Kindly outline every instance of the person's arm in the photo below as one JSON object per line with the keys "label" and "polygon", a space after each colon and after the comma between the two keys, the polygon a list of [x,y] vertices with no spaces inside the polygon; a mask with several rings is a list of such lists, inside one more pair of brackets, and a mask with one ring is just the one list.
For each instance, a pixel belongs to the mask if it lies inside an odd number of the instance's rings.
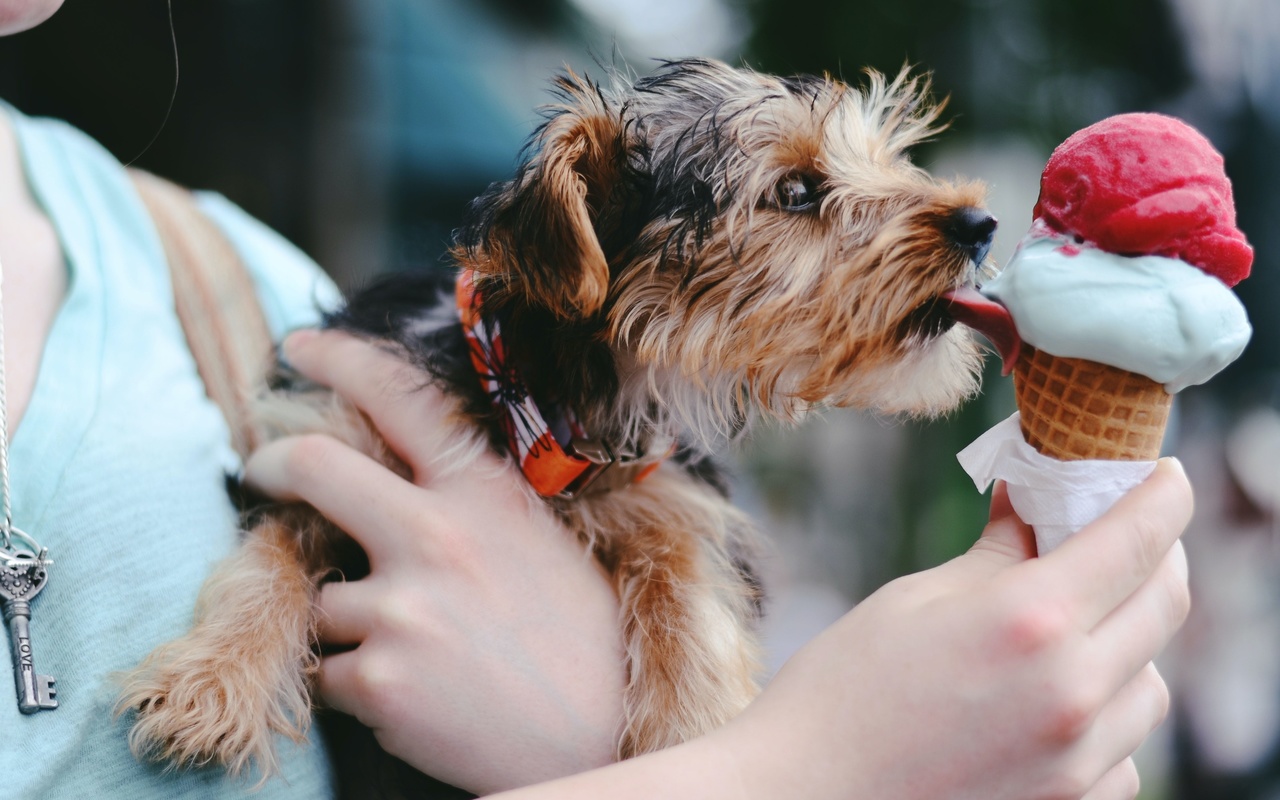
{"label": "person's arm", "polygon": [[[896,580],[871,596],[793,657],[752,707],[722,730],[669,750],[510,794],[512,800],[588,797],[806,798],[1082,798],[1108,800],[1133,797],[1137,779],[1130,755],[1168,711],[1167,690],[1150,662],[1178,628],[1189,608],[1185,560],[1178,538],[1190,516],[1191,492],[1177,462],[1163,461],[1154,475],[1100,520],[1044,559],[1033,558],[1032,535],[997,491],[990,523],[971,552],[932,570]],[[621,667],[616,628],[616,601],[575,542],[504,471],[417,476],[411,484],[332,441],[297,438],[272,444],[249,462],[249,479],[273,495],[306,499],[350,529],[375,560],[369,579],[324,590],[328,637],[361,646],[325,661],[320,687],[328,700],[374,728],[385,748],[431,774],[482,793],[529,783],[605,761],[620,709]],[[337,333],[289,340],[285,353],[296,368],[342,393],[366,411],[401,455],[430,446],[441,405],[432,390],[396,391],[405,368],[373,347]],[[539,551],[559,546],[567,557],[546,561]]]}

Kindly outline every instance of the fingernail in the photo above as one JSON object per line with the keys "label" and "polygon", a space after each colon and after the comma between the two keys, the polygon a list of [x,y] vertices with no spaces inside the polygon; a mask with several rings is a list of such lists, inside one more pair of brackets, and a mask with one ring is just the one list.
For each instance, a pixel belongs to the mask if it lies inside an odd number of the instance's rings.
{"label": "fingernail", "polygon": [[1175,543],[1171,553],[1173,560],[1173,564],[1179,576],[1184,583],[1188,580],[1189,572],[1188,562],[1183,544],[1180,540]]}

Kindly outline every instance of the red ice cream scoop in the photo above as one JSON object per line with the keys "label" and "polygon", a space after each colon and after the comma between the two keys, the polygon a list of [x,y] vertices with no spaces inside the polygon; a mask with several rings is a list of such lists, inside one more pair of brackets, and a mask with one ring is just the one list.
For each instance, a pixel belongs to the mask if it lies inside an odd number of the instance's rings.
{"label": "red ice cream scoop", "polygon": [[1042,175],[1040,195],[1033,215],[1059,232],[1079,236],[1106,251],[1122,255],[1159,255],[1183,259],[1232,286],[1249,275],[1254,252],[1237,226],[1230,181],[1225,174],[1222,157],[1205,137],[1181,120],[1157,114],[1135,113],[1112,116],[1073,134],[1054,151]]}

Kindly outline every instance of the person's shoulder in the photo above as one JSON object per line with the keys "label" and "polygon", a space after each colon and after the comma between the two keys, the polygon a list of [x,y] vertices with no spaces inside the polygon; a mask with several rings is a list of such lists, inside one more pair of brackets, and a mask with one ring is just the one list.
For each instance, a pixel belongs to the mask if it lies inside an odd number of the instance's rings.
{"label": "person's shoulder", "polygon": [[334,310],[341,302],[340,293],[332,281],[315,262],[298,247],[222,195],[214,192],[200,191],[195,194],[200,207],[223,231],[241,256],[256,287],[273,336],[278,339],[290,329],[317,325],[324,312]]}
{"label": "person's shoulder", "polygon": [[117,159],[104,146],[91,136],[70,123],[54,117],[29,115],[5,102],[2,107],[15,125],[25,128],[26,138],[37,138],[58,143],[61,147],[72,149],[114,165],[118,165]]}
{"label": "person's shoulder", "polygon": [[134,211],[127,199],[129,191],[124,169],[113,154],[90,135],[71,124],[56,118],[30,115],[0,100],[0,111],[11,126],[17,139],[24,172],[43,206],[59,205],[58,200],[64,198],[63,208],[76,207],[98,220],[105,214],[112,218],[127,217]]}

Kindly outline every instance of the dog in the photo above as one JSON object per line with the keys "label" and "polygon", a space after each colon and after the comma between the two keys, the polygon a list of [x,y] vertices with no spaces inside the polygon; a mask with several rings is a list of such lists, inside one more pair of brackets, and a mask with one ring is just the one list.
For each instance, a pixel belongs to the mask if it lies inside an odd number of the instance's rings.
{"label": "dog", "polygon": [[[750,522],[728,502],[725,481],[711,454],[718,444],[744,436],[760,418],[794,423],[816,406],[855,406],[889,414],[937,415],[976,393],[982,352],[969,331],[948,317],[946,293],[975,283],[996,225],[985,210],[982,184],[939,181],[909,161],[908,150],[940,131],[941,106],[930,101],[928,80],[905,69],[892,80],[871,71],[862,89],[829,77],[779,78],[705,59],[662,62],[653,75],[631,82],[615,74],[602,84],[566,72],[513,180],[495,184],[474,202],[451,251],[458,273],[398,276],[369,287],[325,323],[389,346],[449,394],[461,420],[440,463],[444,470],[488,448],[502,452],[601,560],[619,594],[629,683],[616,755],[624,758],[673,745],[718,727],[743,709],[757,693],[758,544]],[[319,576],[352,571],[352,542],[309,506],[285,503],[255,510],[243,545],[205,584],[191,633],[156,650],[126,681],[120,707],[134,710],[130,740],[137,754],[178,763],[273,771],[275,734],[302,738],[311,718],[309,683],[317,664],[314,602]],[[406,473],[356,409],[280,366],[260,409],[267,437],[323,431]]]}

